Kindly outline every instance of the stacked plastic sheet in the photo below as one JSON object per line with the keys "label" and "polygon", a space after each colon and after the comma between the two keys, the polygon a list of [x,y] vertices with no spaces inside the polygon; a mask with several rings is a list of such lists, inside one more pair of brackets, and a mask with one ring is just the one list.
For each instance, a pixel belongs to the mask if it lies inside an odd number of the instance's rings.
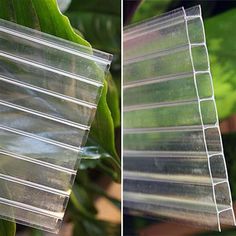
{"label": "stacked plastic sheet", "polygon": [[127,209],[143,212],[147,215],[162,217],[218,229],[223,225],[234,225],[235,221],[222,144],[215,102],[204,30],[200,6],[187,9],[181,8],[156,18],[126,28],[124,35],[124,132],[123,140],[124,152],[124,205]]}
{"label": "stacked plastic sheet", "polygon": [[90,126],[95,114],[97,105],[103,86],[104,76],[111,62],[111,55],[85,47],[5,21],[1,20],[0,25],[0,189],[0,213],[1,217],[45,230],[55,232],[59,230],[67,204],[78,165],[80,149],[86,141]]}

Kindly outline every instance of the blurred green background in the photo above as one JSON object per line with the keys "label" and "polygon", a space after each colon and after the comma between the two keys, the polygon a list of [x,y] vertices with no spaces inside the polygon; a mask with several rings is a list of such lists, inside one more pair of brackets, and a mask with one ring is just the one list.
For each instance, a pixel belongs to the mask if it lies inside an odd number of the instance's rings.
{"label": "blurred green background", "polygon": [[[127,25],[164,13],[183,6],[186,8],[200,4],[202,9],[203,16],[206,34],[206,38],[211,64],[211,70],[213,78],[215,95],[219,116],[221,123],[221,130],[223,134],[223,142],[233,199],[236,201],[236,112],[236,34],[235,30],[236,14],[236,1],[228,1],[206,0],[202,1],[194,0],[158,0],[128,1],[124,0],[124,23]],[[134,217],[130,215],[124,215],[124,235],[167,236],[207,235],[211,236],[218,235],[228,235],[232,236],[236,235],[236,229],[224,229],[222,233],[214,232],[206,232],[202,229],[189,228],[182,225],[177,225],[169,223],[157,222],[157,220],[142,218],[144,217]]]}

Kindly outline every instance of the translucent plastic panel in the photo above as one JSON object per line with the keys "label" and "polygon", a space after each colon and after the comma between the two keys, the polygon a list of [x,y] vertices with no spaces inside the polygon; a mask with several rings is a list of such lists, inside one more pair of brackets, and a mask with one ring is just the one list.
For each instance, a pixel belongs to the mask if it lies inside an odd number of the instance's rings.
{"label": "translucent plastic panel", "polygon": [[[181,178],[185,179],[187,182],[193,178],[197,181],[199,177],[204,177],[209,179],[209,173],[208,162],[205,156],[193,157],[189,154],[187,157],[177,158],[173,156],[169,153],[170,157],[166,156],[162,156],[142,157],[126,157],[124,161],[125,166],[127,171],[141,172],[146,175],[154,176],[164,176],[167,180],[172,177],[176,177],[176,179]],[[216,174],[213,177],[221,179],[222,175]],[[218,171],[222,170],[222,166],[219,165]]]}
{"label": "translucent plastic panel", "polygon": [[12,57],[3,57],[0,52],[0,80],[6,80],[21,84],[22,85],[29,86],[41,91],[67,97],[74,100],[85,101],[92,103],[97,103],[102,85],[96,82],[86,81],[80,79],[75,76],[68,74],[61,73],[58,71],[53,71],[49,68],[40,66],[37,64],[33,67],[29,62],[24,60],[20,60],[20,58]]}
{"label": "translucent plastic panel", "polygon": [[124,163],[124,206],[132,212],[140,211],[144,214],[176,220],[180,220],[195,225],[199,225],[220,230],[221,225],[230,224],[235,224],[232,203],[222,145],[215,102],[208,55],[200,6],[197,6],[186,10],[182,8],[127,28],[124,33],[124,85],[123,90],[124,100],[123,130]]}
{"label": "translucent plastic panel", "polygon": [[[55,168],[55,166],[46,165],[43,163],[36,162],[30,159],[23,156],[17,155],[17,156],[11,153],[0,151],[1,165],[1,175],[8,176],[26,181],[28,181],[29,176],[31,176],[30,181],[38,184],[39,185],[43,185],[46,187],[53,188],[57,189],[61,191],[70,192],[70,188],[72,187],[72,183],[75,175],[75,172],[66,170]],[[17,166],[17,168],[14,167]]]}
{"label": "translucent plastic panel", "polygon": [[49,163],[54,164],[58,167],[64,167],[69,169],[76,169],[79,155],[79,149],[74,149],[64,144],[52,141],[48,139],[14,129],[7,127],[0,127],[0,138],[1,136],[0,148],[7,151],[18,154],[23,155],[37,162],[42,161],[47,165],[49,165]]}
{"label": "translucent plastic panel", "polygon": [[87,133],[87,128],[82,127],[78,126],[77,127],[69,124],[65,124],[63,121],[57,120],[56,121],[51,117],[44,117],[43,114],[31,113],[30,111],[24,110],[20,107],[14,108],[9,104],[5,105],[1,105],[0,101],[0,110],[1,114],[0,119],[0,124],[4,126],[26,132],[45,138],[53,140],[70,145],[75,147],[79,147],[79,144],[83,142],[83,139]]}
{"label": "translucent plastic panel", "polygon": [[181,131],[159,132],[150,132],[130,134],[124,134],[124,148],[129,150],[140,150],[163,151],[188,151],[192,152],[197,151],[205,151],[205,144],[203,138],[203,132],[199,126],[199,130],[193,131],[185,131],[179,130]]}
{"label": "translucent plastic panel", "polygon": [[48,231],[58,232],[60,228],[78,166],[81,149],[86,142],[90,127],[94,117],[103,86],[103,81],[111,62],[111,55],[82,46],[30,29],[0,19],[0,149],[0,185],[1,189],[0,196],[0,211],[1,217]]}
{"label": "translucent plastic panel", "polygon": [[[135,32],[136,31],[125,32],[124,33],[125,40],[124,45],[126,49],[124,55],[126,59],[130,59],[150,54],[155,54],[153,53],[163,51],[174,49],[178,47],[183,46],[188,44],[188,38],[186,34],[186,23],[183,15],[181,15],[168,21],[168,23],[164,24],[157,24],[153,23],[148,26],[144,27],[141,26],[139,31]],[[190,34],[190,39],[191,43],[201,43],[204,39],[204,35],[201,26],[201,19],[198,17],[192,19],[188,21],[188,27]],[[153,39],[158,37],[158,43],[157,45]]]}
{"label": "translucent plastic panel", "polygon": [[[205,124],[216,124],[215,106],[213,100],[204,100],[199,103],[194,101],[173,104],[169,103],[148,105],[137,108],[136,107],[125,112],[124,117],[124,127],[135,128],[149,128],[170,127],[190,125],[197,125],[201,123],[201,118],[199,112],[199,104],[202,109],[202,118]],[[136,117],[133,121],[132,117]]]}
{"label": "translucent plastic panel", "polygon": [[[176,198],[176,206],[180,200],[186,198],[186,200],[191,201],[197,205],[197,201],[201,202],[202,204],[207,203],[210,205],[214,205],[213,193],[212,190],[211,181],[208,177],[208,179],[201,178],[197,181],[192,180],[188,182],[178,182],[178,179],[174,180],[168,181],[168,179],[162,179],[164,180],[159,179],[151,178],[140,176],[140,179],[135,179],[129,178],[128,174],[128,178],[124,180],[124,184],[125,188],[124,191],[135,192],[139,192],[141,196],[141,194],[148,194],[152,195],[153,199],[160,197],[165,198]],[[174,205],[174,200],[173,203]],[[184,205],[184,200],[183,203]]]}
{"label": "translucent plastic panel", "polygon": [[219,181],[218,179],[222,179],[220,180],[227,178],[227,175],[225,169],[225,161],[223,155],[214,155],[210,157],[210,159],[211,173],[213,178],[213,182],[215,183]]}
{"label": "translucent plastic panel", "polygon": [[[202,204],[198,202],[187,202],[186,199],[178,201],[178,200],[172,198],[170,199],[166,197],[160,197],[156,196],[154,197],[148,194],[146,195],[134,193],[124,192],[124,205],[130,207],[130,209],[135,209],[136,211],[140,211],[148,215],[156,216],[160,217],[164,219],[174,219],[178,222],[179,220],[181,223],[185,222],[189,225],[193,225],[195,227],[200,226],[201,228],[204,226],[208,228],[217,228],[219,223],[217,219],[218,218],[216,212],[215,204],[210,205],[208,204]],[[232,219],[233,214],[229,216],[231,217],[226,217]]]}
{"label": "translucent plastic panel", "polygon": [[[143,57],[127,61],[124,65],[124,76],[126,77],[126,81],[129,82],[139,80],[147,80],[157,78],[164,78],[170,76],[177,75],[175,74],[192,73],[192,64],[189,52],[189,46],[184,46],[179,48],[173,49],[169,51],[161,52],[160,53],[147,55]],[[194,69],[201,71],[207,71],[208,69],[206,49],[204,45],[192,45],[192,56],[194,63]],[[131,76],[136,72],[136,77]]]}
{"label": "translucent plastic panel", "polygon": [[[69,196],[60,194],[55,192],[55,193],[45,189],[40,189],[39,187],[31,186],[27,185],[27,183],[21,182],[16,180],[9,177],[1,176],[0,182],[1,186],[0,198],[7,199],[14,202],[19,205],[24,204],[26,209],[27,208],[33,207],[37,208],[41,208],[47,211],[49,211],[57,213],[60,218],[64,215],[63,214],[65,206],[65,202],[68,201]],[[38,200],[38,199],[40,195],[41,201]]]}
{"label": "translucent plastic panel", "polygon": [[[182,102],[188,100],[197,100],[198,99],[196,91],[194,84],[194,74],[184,74],[177,77],[172,77],[165,79],[154,79],[149,81],[145,81],[136,84],[124,86],[124,99],[125,109],[129,109],[131,106],[144,104],[168,102]],[[208,72],[204,74],[197,75],[196,80],[198,87],[199,93],[199,97],[202,98],[212,97],[213,94],[211,84],[211,79]],[[142,94],[142,96],[139,95]]]}
{"label": "translucent plastic panel", "polygon": [[[38,39],[33,36],[26,35],[13,29],[11,29],[9,24],[9,28],[5,28],[5,26],[0,26],[0,40],[1,42],[0,47],[1,55],[4,57],[5,54],[24,59],[30,61],[31,64],[39,64],[44,65],[48,67],[52,70],[57,70],[62,72],[69,73],[76,75],[77,77],[81,77],[101,82],[103,79],[103,73],[99,70],[94,62],[93,56],[89,55],[85,56],[81,53],[75,52],[69,48],[65,47],[60,47],[59,45],[55,48],[54,43],[47,42],[45,43],[38,38]],[[98,61],[100,67],[105,70],[109,63],[105,61],[103,62]],[[61,50],[58,50],[59,47]],[[97,73],[100,71],[101,73]]]}
{"label": "translucent plastic panel", "polygon": [[9,201],[5,199],[1,199],[0,205],[1,211],[1,217],[8,220],[17,219],[17,222],[21,224],[27,225],[33,227],[39,228],[43,230],[48,231],[57,232],[62,222],[62,219],[58,218],[58,216],[54,216],[53,214],[48,214],[48,212],[46,211],[38,212],[36,208],[31,207],[30,209],[26,209],[24,205],[18,206],[20,205],[15,205],[15,203],[11,201]]}
{"label": "translucent plastic panel", "polygon": [[[0,101],[5,101],[12,104],[18,105],[25,108],[34,109],[39,112],[43,113],[52,117],[57,117],[62,119],[68,122],[68,123],[73,122],[78,122],[84,125],[90,124],[92,119],[93,119],[96,108],[96,105],[91,105],[84,103],[84,104],[77,101],[74,101],[65,97],[54,96],[50,94],[36,90],[33,88],[19,84],[3,81],[0,78]],[[72,113],[68,113],[68,108],[75,111]]]}

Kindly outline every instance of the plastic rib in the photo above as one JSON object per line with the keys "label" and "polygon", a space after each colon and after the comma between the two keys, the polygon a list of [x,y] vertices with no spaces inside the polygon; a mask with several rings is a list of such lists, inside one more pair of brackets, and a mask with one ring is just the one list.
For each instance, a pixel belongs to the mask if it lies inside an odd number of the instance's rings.
{"label": "plastic rib", "polygon": [[[68,53],[74,54],[92,60],[103,63],[107,64],[111,63],[109,59],[105,60],[105,59],[101,57],[101,58],[96,56],[87,54],[79,51],[73,50],[69,48],[61,46],[61,45],[59,46],[56,44],[45,40],[41,38],[39,39],[31,35],[31,36],[28,35],[21,32],[20,33],[14,30],[0,26],[0,31],[8,33],[21,38],[24,38],[30,41],[36,42],[36,43],[51,47],[56,49],[64,51]],[[108,58],[112,56],[108,54],[107,55]],[[43,36],[45,35],[43,33],[39,33]],[[5,22],[9,24],[9,23],[5,21]],[[52,39],[54,38],[52,37],[51,37]],[[102,52],[100,52],[101,54],[102,54]],[[105,55],[105,53],[103,53],[103,54]]]}
{"label": "plastic rib", "polygon": [[39,140],[46,143],[52,144],[56,146],[59,146],[63,148],[71,150],[77,152],[78,152],[82,149],[79,147],[76,148],[76,147],[53,140],[36,135],[26,132],[12,128],[7,127],[3,126],[0,126],[0,129],[4,130],[24,136],[34,139]]}
{"label": "plastic rib", "polygon": [[66,192],[55,189],[38,184],[32,182],[19,179],[14,177],[1,174],[0,175],[0,179],[6,180],[12,182],[22,185],[27,186],[41,190],[51,193],[60,195],[65,196],[69,196],[71,191]]}
{"label": "plastic rib", "polygon": [[48,211],[34,207],[30,206],[31,205],[24,204],[17,202],[12,201],[7,199],[1,199],[0,197],[0,204],[4,204],[9,206],[14,207],[28,211],[38,214],[42,214],[43,215],[52,217],[60,219],[64,218],[62,214],[53,214],[49,211]]}
{"label": "plastic rib", "polygon": [[7,78],[2,76],[1,78],[0,76],[0,80],[4,81],[8,83],[16,85],[20,87],[27,88],[31,90],[33,90],[37,91],[41,93],[44,93],[51,96],[57,97],[61,99],[70,101],[89,108],[95,108],[97,107],[96,104],[91,103],[70,97],[63,94],[57,93],[53,91],[48,90],[40,88],[36,86],[33,86],[29,84],[22,82],[20,83],[11,78]]}
{"label": "plastic rib", "polygon": [[235,225],[235,217],[233,211],[231,196],[216,107],[208,54],[200,5],[186,10],[182,8],[133,26],[128,27],[124,37],[124,130],[123,134],[124,158],[124,206],[131,210],[140,211],[148,215],[169,218],[220,230],[222,225]]}
{"label": "plastic rib", "polygon": [[185,126],[167,127],[149,128],[138,128],[124,129],[124,134],[141,133],[161,132],[170,132],[177,131],[175,132],[188,131],[202,131],[202,129],[206,129],[215,128],[218,126],[214,125],[207,125],[201,126],[197,125],[194,125],[190,126]]}
{"label": "plastic rib", "polygon": [[176,151],[171,152],[173,151],[141,151],[125,150],[124,155],[127,157],[136,157],[134,156],[140,157],[144,156],[151,157],[159,157],[159,156],[163,157],[167,156],[176,157],[178,158],[179,157],[191,156],[192,157],[202,157],[204,158],[206,154],[205,152],[196,152]]}
{"label": "plastic rib", "polygon": [[45,162],[44,161],[36,160],[35,159],[20,155],[17,155],[13,153],[6,151],[0,149],[0,153],[3,154],[9,155],[17,159],[19,159],[34,163],[38,165],[40,165],[44,166],[48,168],[50,168],[61,171],[62,172],[68,173],[74,175],[76,175],[77,171],[66,168],[64,168],[60,166]]}
{"label": "plastic rib", "polygon": [[65,120],[60,118],[45,114],[41,112],[33,111],[35,110],[30,109],[20,106],[10,103],[0,100],[0,104],[4,106],[6,106],[15,109],[38,116],[51,120],[65,124],[69,126],[75,127],[82,130],[89,130],[89,127],[85,125],[75,123],[68,120]]}
{"label": "plastic rib", "polygon": [[[174,183],[182,183],[199,184],[204,185],[209,184],[209,178],[203,178],[205,177],[199,178],[199,176],[180,176],[182,175],[177,176],[173,175],[173,176],[170,175],[166,176],[165,174],[161,175],[160,174],[144,173],[137,172],[131,171],[125,171],[124,173],[125,179],[134,180],[147,181],[151,182],[152,181],[160,181],[163,183],[167,182]],[[224,183],[225,181],[225,180],[220,181],[218,182],[220,183]],[[217,184],[219,184],[218,183],[214,183]]]}
{"label": "plastic rib", "polygon": [[[167,56],[169,54],[174,54],[185,50],[188,49],[189,45],[187,43],[186,45],[182,45],[175,48],[168,49],[161,51],[160,51],[157,53],[149,54],[145,55],[145,54],[141,57],[133,58],[129,60],[126,61],[125,66],[130,66],[128,65],[143,61],[151,59],[159,58],[160,57]],[[195,45],[198,46],[202,46],[200,45]]]}
{"label": "plastic rib", "polygon": [[[162,14],[162,18],[161,21],[159,16],[156,16],[149,19],[139,22],[130,26],[126,26],[124,34],[125,38],[125,39],[129,39],[129,36],[132,36],[133,34],[137,37],[136,32],[139,35],[142,30],[145,32],[148,31],[149,28],[155,28],[156,25],[157,29],[160,29],[157,27],[165,25],[165,27],[173,26],[174,23],[174,26],[176,22],[179,23],[179,21],[180,19],[182,23],[184,20],[182,14],[182,8],[177,8],[179,9],[172,10],[172,11],[168,13]],[[171,14],[175,21],[169,17]]]}
{"label": "plastic rib", "polygon": [[212,97],[209,97],[204,99],[186,100],[180,100],[173,102],[166,102],[154,103],[141,105],[127,106],[124,107],[124,112],[129,112],[137,110],[149,109],[153,108],[170,107],[184,105],[192,104],[199,101],[208,101],[212,100]]}
{"label": "plastic rib", "polygon": [[[189,45],[187,44],[183,45],[181,45],[175,48],[168,49],[161,51],[157,52],[159,53],[155,53],[148,55],[150,54],[145,55],[145,54],[141,57],[134,58],[127,60],[125,66],[130,66],[128,65],[143,61],[151,59],[153,59],[169,55],[169,54],[173,54],[184,51],[185,50],[189,49]],[[201,46],[205,47],[207,46],[203,43],[195,43],[191,44],[191,47],[201,47]]]}
{"label": "plastic rib", "polygon": [[55,69],[46,65],[38,63],[22,58],[12,55],[5,53],[0,50],[0,56],[14,60],[22,63],[27,64],[34,67],[34,66],[40,68],[44,70],[47,70],[53,72],[57,74],[63,75],[67,77],[68,77],[91,84],[96,86],[100,86],[104,85],[100,82],[97,82],[92,80],[89,78],[84,78],[81,76],[76,75],[69,72],[64,71],[57,69]]}
{"label": "plastic rib", "polygon": [[192,76],[192,72],[190,73],[181,74],[176,75],[172,75],[168,77],[152,78],[147,79],[142,81],[137,81],[136,83],[136,81],[129,83],[125,85],[124,85],[123,89],[134,88],[132,87],[137,87],[145,85],[150,84],[160,83],[173,80],[187,78],[191,76]]}

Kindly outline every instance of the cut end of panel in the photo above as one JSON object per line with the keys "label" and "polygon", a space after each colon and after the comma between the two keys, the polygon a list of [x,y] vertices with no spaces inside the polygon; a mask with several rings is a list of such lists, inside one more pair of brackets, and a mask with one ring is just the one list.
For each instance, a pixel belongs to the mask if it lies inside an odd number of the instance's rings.
{"label": "cut end of panel", "polygon": [[225,228],[229,226],[236,226],[235,217],[235,215],[232,207],[228,207],[230,208],[227,208],[223,210],[219,211],[218,215],[219,219],[219,231],[220,231],[224,228]]}

